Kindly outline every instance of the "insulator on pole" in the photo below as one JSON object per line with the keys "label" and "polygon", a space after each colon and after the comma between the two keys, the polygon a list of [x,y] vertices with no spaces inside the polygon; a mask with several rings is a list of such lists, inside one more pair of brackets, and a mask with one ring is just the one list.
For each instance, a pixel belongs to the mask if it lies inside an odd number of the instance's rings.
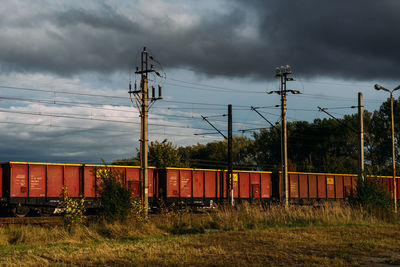
{"label": "insulator on pole", "polygon": [[160,84],[158,86],[158,99],[162,99],[162,88]]}

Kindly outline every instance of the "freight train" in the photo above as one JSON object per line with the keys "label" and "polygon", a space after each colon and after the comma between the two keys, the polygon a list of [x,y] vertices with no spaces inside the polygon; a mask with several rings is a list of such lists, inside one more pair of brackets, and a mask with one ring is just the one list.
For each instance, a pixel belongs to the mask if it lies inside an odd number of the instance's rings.
{"label": "freight train", "polygon": [[[60,205],[59,198],[63,186],[67,186],[70,197],[84,196],[87,209],[97,208],[99,204],[98,181],[95,170],[104,168],[104,165],[74,164],[18,162],[0,163],[0,207],[5,211],[21,217],[33,212],[41,214],[51,213]],[[178,202],[193,206],[208,207],[226,200],[227,196],[227,170],[179,168],[165,168],[161,169],[149,168],[148,172],[149,180],[149,203],[151,207],[157,207],[161,202],[168,203]],[[291,202],[302,203],[309,203],[327,200],[342,200],[348,198],[356,187],[357,174],[345,174],[289,172],[289,198]],[[235,202],[239,203],[243,201],[266,203],[275,200],[279,200],[281,191],[280,174],[266,171],[233,171],[233,185]],[[134,166],[121,166],[106,166],[123,174],[125,184],[135,197],[139,197],[141,193],[141,182],[140,167]],[[391,177],[376,176],[382,183],[386,185],[389,191],[393,191]],[[400,198],[400,193],[398,189],[398,198]]]}

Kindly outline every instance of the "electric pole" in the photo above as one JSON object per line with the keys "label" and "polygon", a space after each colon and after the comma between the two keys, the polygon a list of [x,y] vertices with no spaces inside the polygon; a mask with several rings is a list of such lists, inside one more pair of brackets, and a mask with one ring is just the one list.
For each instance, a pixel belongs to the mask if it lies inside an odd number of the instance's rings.
{"label": "electric pole", "polygon": [[234,202],[233,181],[233,157],[232,142],[233,138],[232,133],[232,106],[230,103],[228,106],[228,165],[227,182],[228,180],[227,187],[228,188],[227,195],[231,194],[230,195],[230,201],[232,206],[234,206]]}
{"label": "electric pole", "polygon": [[363,96],[361,92],[359,92],[358,95],[358,104],[359,124],[359,178],[364,179],[364,133],[363,114]]}
{"label": "electric pole", "polygon": [[148,203],[148,190],[149,186],[148,175],[148,111],[155,101],[162,99],[162,88],[160,84],[158,84],[158,97],[155,96],[155,85],[152,86],[152,95],[149,99],[148,84],[148,79],[149,73],[153,73],[161,78],[165,78],[156,70],[154,68],[153,64],[149,64],[149,60],[153,63],[159,64],[144,47],[141,53],[141,57],[140,70],[137,66],[136,68],[135,74],[140,75],[140,90],[137,90],[137,84],[135,79],[134,91],[132,91],[132,83],[129,84],[129,94],[132,101],[132,94],[136,101],[136,105],[139,111],[141,119],[140,153],[141,171],[141,198],[144,208],[146,216],[147,216],[149,206]]}
{"label": "electric pole", "polygon": [[282,196],[285,206],[288,207],[289,203],[289,182],[288,177],[287,154],[287,136],[286,113],[286,97],[287,93],[300,94],[300,91],[296,90],[287,90],[287,81],[293,81],[295,79],[287,76],[292,73],[290,66],[286,65],[287,66],[276,67],[276,73],[275,77],[280,79],[280,91],[272,91],[267,93],[270,94],[275,93],[281,96],[281,153],[282,175]]}
{"label": "electric pole", "polygon": [[[226,180],[226,194],[228,202],[229,203],[233,206],[234,206],[234,202],[233,181],[233,152],[232,145],[233,141],[232,126],[232,106],[230,103],[228,106],[228,137],[226,136],[207,119],[209,117],[203,116],[201,115],[202,119],[205,121],[215,130],[226,140],[227,140],[228,152],[228,162]],[[221,188],[223,188],[223,183],[221,179]],[[221,196],[223,199],[223,193],[222,191]],[[220,116],[226,116],[226,114],[222,115]]]}

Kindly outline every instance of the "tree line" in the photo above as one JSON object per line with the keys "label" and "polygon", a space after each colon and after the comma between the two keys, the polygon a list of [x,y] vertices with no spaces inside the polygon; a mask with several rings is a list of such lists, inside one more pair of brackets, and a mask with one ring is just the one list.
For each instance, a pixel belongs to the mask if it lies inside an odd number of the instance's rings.
{"label": "tree line", "polygon": [[[351,114],[337,120],[332,118],[316,119],[312,122],[302,121],[287,122],[288,136],[288,171],[348,173],[358,173],[358,163],[359,121],[358,114]],[[227,141],[216,141],[205,144],[197,144],[186,146],[178,146],[167,140],[163,142],[154,141],[149,144],[149,164],[156,167],[180,167],[221,169],[227,167]],[[240,136],[233,136],[234,169],[253,170],[268,170],[272,171],[281,169],[281,129],[280,125],[255,132],[251,138]],[[379,109],[372,112],[364,111],[364,141],[365,169],[367,173],[383,175],[391,175],[391,135],[390,102],[384,102]],[[400,140],[400,98],[394,101],[396,163],[399,162],[398,140]],[[114,164],[140,165],[139,153],[134,157],[115,161]]]}

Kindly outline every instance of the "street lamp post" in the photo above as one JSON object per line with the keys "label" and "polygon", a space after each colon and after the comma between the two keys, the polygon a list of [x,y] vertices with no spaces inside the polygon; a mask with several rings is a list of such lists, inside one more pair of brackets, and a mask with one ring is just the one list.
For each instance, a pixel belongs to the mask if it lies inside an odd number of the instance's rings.
{"label": "street lamp post", "polygon": [[393,92],[399,89],[400,89],[400,86],[398,86],[392,90],[387,89],[379,84],[375,84],[374,88],[377,90],[382,90],[390,93],[391,114],[391,128],[392,148],[392,160],[393,180],[393,196],[394,210],[396,214],[397,212],[397,189],[396,179],[395,158],[395,149],[394,128],[394,124],[393,99]]}

